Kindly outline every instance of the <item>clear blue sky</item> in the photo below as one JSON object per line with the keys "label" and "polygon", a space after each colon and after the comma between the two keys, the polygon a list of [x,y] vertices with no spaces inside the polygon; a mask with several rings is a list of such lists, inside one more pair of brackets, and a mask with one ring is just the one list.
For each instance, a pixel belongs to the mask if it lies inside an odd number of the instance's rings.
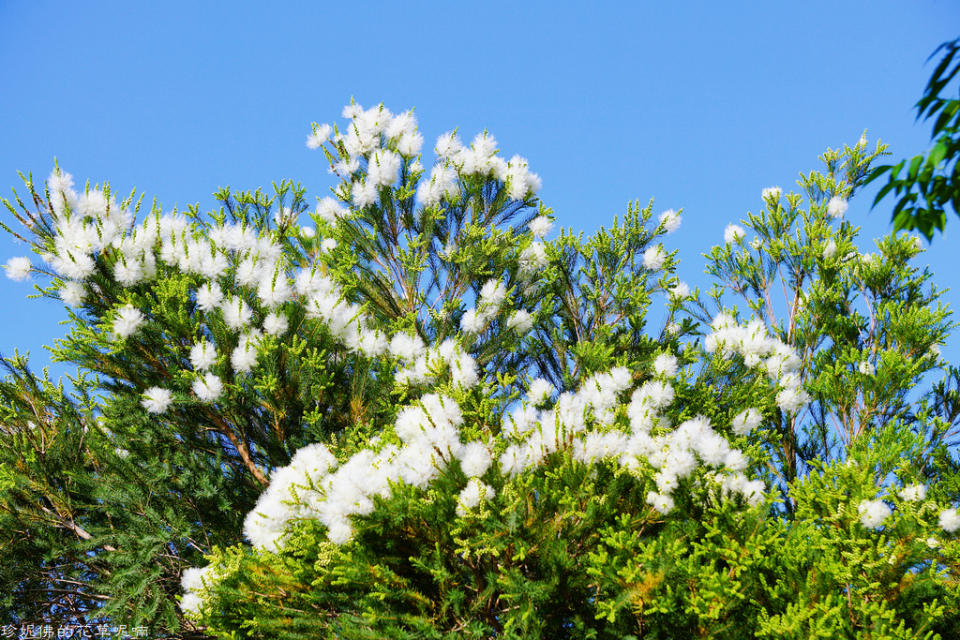
{"label": "clear blue sky", "polygon": [[[927,149],[929,127],[914,123],[913,107],[933,67],[924,61],[939,43],[958,36],[960,4],[952,0],[825,2],[381,2],[128,2],[0,1],[0,93],[0,186],[5,194],[18,183],[17,169],[45,178],[55,158],[80,181],[109,182],[122,193],[136,187],[169,208],[196,202],[207,208],[217,187],[256,188],[287,177],[304,183],[311,195],[323,195],[331,183],[322,157],[303,145],[311,121],[333,121],[352,96],[365,107],[383,101],[393,112],[416,106],[420,127],[430,146],[437,135],[456,126],[468,137],[485,128],[496,136],[504,155],[523,154],[543,180],[542,197],[564,227],[591,232],[625,210],[628,200],[656,198],[655,209],[684,208],[684,226],[668,240],[681,251],[680,275],[692,285],[706,285],[701,254],[721,240],[724,225],[760,208],[760,189],[776,184],[790,190],[799,172],[817,168],[817,157],[827,148],[855,142],[863,131],[890,144],[897,158]],[[32,287],[2,278],[0,282],[0,354],[27,348],[36,366],[50,362],[42,347],[64,333],[60,305],[25,298]],[[955,218],[926,255],[941,287],[956,287],[960,278],[951,246],[960,230]],[[889,203],[868,214],[871,197],[853,201],[846,216],[874,238],[889,230]],[[0,233],[0,262],[28,252]],[[960,340],[953,339],[944,355],[960,363]],[[947,298],[956,309],[960,299],[953,291]]]}

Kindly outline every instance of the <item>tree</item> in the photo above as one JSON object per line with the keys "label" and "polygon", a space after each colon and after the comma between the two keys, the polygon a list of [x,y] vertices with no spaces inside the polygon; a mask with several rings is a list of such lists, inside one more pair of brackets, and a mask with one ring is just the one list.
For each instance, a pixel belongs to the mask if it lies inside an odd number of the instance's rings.
{"label": "tree", "polygon": [[928,153],[915,156],[907,163],[906,158],[895,165],[882,165],[875,168],[868,182],[886,176],[887,180],[875,197],[874,207],[891,191],[897,199],[891,216],[895,230],[918,230],[930,241],[935,230],[943,231],[949,209],[960,216],[960,112],[960,100],[941,96],[960,71],[960,58],[956,57],[960,46],[960,38],[941,45],[930,55],[931,59],[942,49],[944,53],[928,82],[922,97],[917,103],[917,119],[929,120],[935,117],[931,133],[931,141],[935,143]]}
{"label": "tree", "polygon": [[[58,355],[95,374],[73,402],[27,377],[22,363],[12,363],[9,420],[26,433],[30,402],[12,402],[28,387],[47,400],[56,434],[96,433],[85,449],[93,463],[70,462],[76,489],[58,521],[38,516],[61,492],[57,475],[45,474],[28,499],[5,485],[0,499],[8,512],[70,539],[45,543],[46,555],[65,567],[82,537],[91,568],[76,580],[93,599],[70,614],[115,619],[132,615],[181,637],[196,633],[269,638],[807,637],[815,630],[853,637],[916,638],[948,633],[959,622],[956,427],[960,408],[953,369],[940,384],[928,381],[945,366],[936,350],[953,326],[928,273],[909,264],[921,250],[917,239],[892,234],[878,243],[879,257],[855,252],[856,229],[842,219],[847,199],[863,182],[883,145],[868,153],[865,144],[824,154],[825,171],[802,176],[799,194],[765,189],[762,209],[725,232],[725,242],[705,257],[717,285],[705,296],[675,278],[676,255],[661,240],[680,225],[680,213],[631,205],[624,218],[587,239],[566,233],[547,243],[552,214],[536,198],[539,180],[519,155],[504,161],[486,132],[465,147],[453,133],[440,136],[430,172],[420,164],[422,139],[412,114],[349,105],[344,129],[314,124],[307,146],[322,149],[340,182],[310,215],[316,228],[298,225],[307,208],[302,188],[285,182],[273,194],[221,192],[221,211],[163,216],[156,206],[135,223],[134,196],[116,204],[107,189],[78,191],[58,168],[40,192],[27,180],[34,207],[9,205],[33,233],[52,280],[41,292],[78,306]],[[27,584],[30,573],[21,554],[4,566],[10,585]],[[665,304],[662,321],[650,328],[653,302]],[[7,473],[20,483],[36,472],[19,468]],[[23,261],[7,263],[13,276],[27,273]]]}

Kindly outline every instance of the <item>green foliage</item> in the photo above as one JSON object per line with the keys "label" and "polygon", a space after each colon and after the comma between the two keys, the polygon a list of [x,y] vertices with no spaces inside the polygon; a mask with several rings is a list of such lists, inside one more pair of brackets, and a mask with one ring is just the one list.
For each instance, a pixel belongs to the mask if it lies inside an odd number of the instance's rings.
{"label": "green foliage", "polygon": [[[54,355],[81,368],[73,396],[29,372],[23,359],[5,361],[9,375],[0,385],[0,584],[6,621],[122,619],[174,638],[433,638],[710,639],[846,637],[876,640],[953,638],[960,625],[960,543],[940,516],[960,495],[956,437],[960,416],[960,373],[944,364],[937,350],[954,326],[928,270],[915,266],[920,240],[893,233],[877,241],[876,255],[857,252],[858,228],[832,218],[867,179],[884,145],[825,152],[824,169],[800,176],[799,193],[766,192],[762,208],[705,258],[716,285],[707,295],[686,292],[677,279],[675,251],[649,260],[671,225],[638,204],[588,239],[566,231],[543,245],[525,226],[551,214],[532,194],[510,198],[513,176],[466,172],[442,204],[415,204],[423,169],[408,156],[394,185],[378,185],[372,200],[334,217],[314,213],[315,237],[292,222],[307,209],[303,187],[285,182],[266,192],[217,193],[222,207],[206,216],[191,207],[185,238],[221,243],[227,222],[274,242],[290,266],[326,276],[375,330],[461,350],[477,364],[478,384],[458,384],[452,367],[429,361],[403,379],[399,356],[351,346],[301,290],[271,308],[241,277],[243,256],[231,257],[218,281],[158,259],[154,276],[122,287],[115,276],[124,248],[107,244],[94,254],[94,271]],[[489,486],[477,505],[464,508],[458,495],[469,480],[464,463],[452,457],[422,487],[399,481],[350,519],[352,535],[337,545],[314,509],[289,492],[292,516],[280,547],[244,545],[244,518],[301,446],[323,442],[341,465],[359,453],[403,444],[397,416],[432,392],[454,400],[464,419],[459,435],[489,445],[494,463],[477,477]],[[596,374],[625,369],[627,391],[669,378],[675,398],[649,426],[651,437],[665,437],[686,421],[702,418],[745,457],[675,477],[674,508],[653,508],[667,462],[634,456],[577,454],[574,433],[557,429],[559,444],[535,464],[508,471],[509,422],[535,377],[551,382],[560,396],[537,405],[557,411]],[[211,280],[249,305],[255,328],[278,310],[290,325],[257,341],[257,366],[244,372],[229,355],[245,338],[219,309],[204,309],[196,291]],[[27,179],[30,206],[19,199],[6,205],[32,232],[37,254],[58,252],[54,196]],[[789,372],[733,348],[721,335],[730,322],[752,317],[799,363]],[[225,383],[223,395],[206,402],[191,388],[202,372],[191,364],[190,349],[199,339],[215,342],[218,357],[209,370]],[[581,426],[600,436],[628,433],[635,417],[621,403],[605,415],[583,409]],[[467,331],[469,314],[492,279],[507,291],[503,309]],[[125,338],[114,336],[118,310],[128,303],[148,316],[141,329]],[[722,466],[765,481],[766,497],[731,491]],[[173,401],[164,411],[148,412],[143,393],[154,386],[171,391]],[[189,566],[208,565],[202,588],[184,593],[181,583]],[[331,164],[352,159],[342,135],[323,148]],[[760,427],[742,432],[734,423],[746,408],[759,409]],[[893,512],[875,524],[863,506],[879,499]],[[529,311],[530,331],[518,331],[506,318],[511,311]],[[61,299],[65,280],[54,273],[40,294]],[[676,356],[677,374],[654,371],[661,356]],[[780,396],[797,388],[810,394],[806,406]],[[121,205],[159,219],[159,206],[141,212],[132,194]],[[361,188],[370,170],[333,193]],[[923,484],[927,495],[918,498],[901,489]]]}
{"label": "green foliage", "polygon": [[931,141],[935,144],[927,153],[915,156],[909,160],[905,159],[894,165],[882,165],[875,168],[868,181],[887,176],[887,182],[882,186],[875,199],[874,206],[891,192],[896,198],[891,220],[896,230],[917,230],[931,241],[935,230],[943,231],[949,208],[960,217],[960,110],[960,99],[941,96],[942,93],[960,72],[960,39],[941,44],[931,55],[930,59],[943,49],[943,55],[934,70],[916,107],[917,119],[932,120]]}
{"label": "green foliage", "polygon": [[[809,638],[949,638],[958,625],[957,541],[938,527],[939,506],[955,500],[955,465],[943,410],[949,389],[935,385],[918,396],[917,389],[940,362],[935,349],[953,327],[927,272],[909,264],[920,250],[913,239],[892,235],[877,242],[879,258],[863,257],[853,249],[858,230],[847,222],[832,227],[826,215],[829,198],[856,190],[877,154],[858,147],[825,153],[826,172],[803,175],[800,193],[771,199],[745,222],[760,240],[748,245],[743,240],[714,249],[708,267],[720,286],[712,293],[718,304],[729,294],[740,297],[802,359],[801,374],[814,402],[801,413],[773,409],[762,427],[743,444],[757,471],[781,489],[781,497],[753,508],[728,500],[709,474],[685,481],[679,517],[661,516],[644,505],[644,495],[654,487],[648,471],[582,464],[558,453],[541,467],[497,483],[498,474],[486,475],[497,496],[463,517],[455,514],[455,497],[465,478],[454,465],[425,491],[401,485],[369,515],[358,519],[357,535],[345,545],[332,545],[316,520],[299,521],[287,546],[276,553],[234,548],[228,560],[209,558],[218,577],[206,593],[202,618],[221,637],[438,638]],[[681,353],[681,363],[696,364],[700,357],[680,339],[711,320],[705,304],[669,303],[669,322],[688,317],[679,332],[660,331],[660,342],[641,333],[652,296],[673,283],[668,273],[655,283],[635,264],[654,235],[644,228],[650,212],[630,210],[625,224],[585,241],[565,234],[548,246],[549,266],[543,271],[539,322],[552,319],[537,335],[541,369],[568,390],[588,376],[620,363],[641,375],[660,348]],[[701,413],[724,425],[742,407],[770,402],[770,390],[748,363],[714,356],[678,376],[675,423]],[[879,495],[896,508],[880,530],[862,523],[858,505]],[[925,502],[898,498],[898,485],[918,482],[932,486]],[[469,414],[482,426],[497,420],[482,412]],[[783,288],[783,303],[772,296]]]}
{"label": "green foliage", "polygon": [[77,396],[72,398],[46,377],[38,378],[26,369],[26,359],[17,356],[3,362],[7,375],[0,385],[0,527],[0,545],[4,560],[0,565],[0,607],[3,624],[39,618],[51,610],[62,612],[60,620],[96,608],[105,597],[100,590],[89,582],[91,576],[106,570],[103,558],[87,552],[98,547],[90,532],[109,525],[104,513],[85,509],[95,488],[91,477],[106,455],[102,436],[93,417],[94,403],[86,392],[88,387],[82,379],[77,381]]}

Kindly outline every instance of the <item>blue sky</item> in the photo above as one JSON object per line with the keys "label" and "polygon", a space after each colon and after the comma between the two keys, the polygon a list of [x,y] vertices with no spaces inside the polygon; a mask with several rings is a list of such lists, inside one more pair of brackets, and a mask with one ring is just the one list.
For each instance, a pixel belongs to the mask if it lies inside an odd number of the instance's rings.
{"label": "blue sky", "polygon": [[[17,169],[45,178],[55,158],[80,181],[109,182],[122,194],[136,187],[168,209],[192,203],[212,207],[211,193],[223,185],[250,190],[287,177],[302,182],[312,195],[324,195],[331,183],[323,158],[303,145],[311,121],[334,121],[351,96],[366,107],[382,101],[394,112],[414,107],[427,141],[456,126],[468,138],[485,128],[495,135],[504,155],[523,154],[543,180],[541,196],[563,226],[590,233],[625,211],[628,201],[656,198],[655,211],[684,208],[684,226],[668,240],[681,254],[680,275],[693,286],[709,284],[701,255],[721,240],[725,225],[760,207],[760,189],[776,184],[790,190],[800,172],[815,169],[824,149],[854,143],[866,128],[870,140],[883,139],[898,158],[927,149],[929,126],[914,123],[913,108],[933,67],[924,61],[939,43],[958,36],[960,4],[944,0],[786,3],[648,2],[593,3],[535,2],[252,3],[240,2],[36,2],[0,2],[0,92],[0,186],[7,197],[18,182]],[[0,354],[29,349],[36,366],[50,363],[43,346],[64,333],[64,311],[57,303],[26,299],[30,286],[0,278]],[[940,287],[957,287],[958,275],[950,244],[960,231],[960,220],[953,219],[925,256]],[[846,218],[864,227],[865,240],[889,231],[889,201],[868,214],[871,196],[853,200]],[[0,238],[0,262],[28,252],[4,234]],[[944,354],[960,362],[960,341],[953,339]],[[953,291],[946,298],[956,308],[960,300]]]}

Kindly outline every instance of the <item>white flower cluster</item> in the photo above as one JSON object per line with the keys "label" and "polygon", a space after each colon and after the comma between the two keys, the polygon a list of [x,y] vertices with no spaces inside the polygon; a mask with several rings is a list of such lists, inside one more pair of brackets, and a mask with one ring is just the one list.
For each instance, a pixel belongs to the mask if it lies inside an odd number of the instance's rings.
{"label": "white flower cluster", "polygon": [[[422,173],[423,169],[418,159],[424,139],[417,129],[416,119],[411,111],[394,115],[381,104],[367,110],[355,103],[344,108],[342,116],[350,120],[344,132],[333,133],[334,129],[327,124],[315,126],[307,139],[307,147],[317,149],[331,139],[341,152],[341,159],[331,170],[349,183],[339,192],[356,207],[361,209],[376,202],[381,188],[394,185],[401,170],[405,167],[411,174]],[[460,178],[470,176],[493,177],[504,182],[512,199],[522,200],[538,191],[541,185],[539,177],[530,171],[527,160],[516,155],[508,161],[498,156],[496,140],[486,132],[477,135],[469,147],[465,147],[453,132],[440,135],[435,148],[438,158],[426,180],[421,180],[416,190],[417,200],[425,206],[439,205],[444,199],[454,198],[460,194]],[[332,199],[318,208],[318,214],[326,219],[342,217],[343,209]]]}
{"label": "white flower cluster", "polygon": [[842,218],[848,208],[848,202],[840,196],[835,195],[830,198],[827,207],[827,216],[838,219]]}
{"label": "white flower cluster", "polygon": [[657,245],[646,249],[643,255],[643,263],[644,267],[652,271],[660,270],[663,266],[667,258],[667,254],[666,253],[661,245]]}
{"label": "white flower cluster", "polygon": [[[448,132],[438,138],[435,148],[438,158],[438,163],[432,171],[430,185],[422,196],[418,191],[418,198],[426,205],[437,204],[448,191],[442,185],[449,185],[446,170],[452,168],[463,177],[472,175],[484,177],[492,176],[506,184],[509,197],[514,200],[523,200],[529,195],[535,194],[541,188],[541,181],[538,175],[530,171],[527,160],[517,155],[507,161],[497,155],[497,144],[495,139],[486,132],[477,135],[469,147],[465,147],[454,132]],[[433,187],[435,175],[440,187]]]}
{"label": "white flower cluster", "polygon": [[[753,506],[763,498],[764,486],[760,480],[749,480],[743,473],[749,463],[741,451],[730,446],[728,440],[715,431],[707,418],[699,416],[685,421],[662,437],[651,436],[653,427],[670,428],[669,421],[657,412],[673,402],[675,392],[668,381],[655,379],[646,382],[633,393],[627,410],[632,434],[623,444],[624,453],[620,461],[624,466],[633,467],[643,458],[658,471],[654,477],[658,490],[647,495],[648,502],[664,514],[673,507],[672,490],[678,486],[680,480],[690,475],[700,463],[713,466],[722,466],[729,470],[727,474],[713,474],[713,478],[722,488],[725,494],[739,493]],[[761,423],[760,411],[750,408],[737,415],[732,421],[731,430],[735,435],[745,435]],[[673,377],[677,362],[667,360],[670,356],[658,356],[653,366],[661,378]]]}
{"label": "white flower cluster", "polygon": [[690,290],[689,285],[682,281],[678,281],[677,283],[668,289],[668,295],[672,300],[677,301],[684,299],[690,295]]}
{"label": "white flower cluster", "polygon": [[860,521],[863,526],[869,528],[874,528],[880,526],[892,513],[891,508],[882,500],[863,500],[858,506],[858,511],[860,515]]}
{"label": "white flower cluster", "polygon": [[[223,383],[211,370],[218,361],[218,346],[226,347],[230,364],[236,373],[248,373],[256,366],[258,345],[263,334],[280,335],[288,329],[288,321],[278,306],[299,295],[309,317],[324,321],[333,335],[350,350],[372,357],[386,353],[411,362],[397,374],[399,384],[433,380],[436,360],[448,364],[455,382],[468,388],[479,380],[475,363],[452,339],[430,351],[422,345],[412,347],[406,336],[396,336],[392,342],[383,332],[372,328],[358,306],[343,300],[342,292],[331,279],[310,268],[291,274],[280,245],[267,236],[259,236],[249,226],[229,224],[198,232],[182,215],[149,216],[140,226],[133,226],[132,215],[101,191],[91,190],[80,196],[72,189],[73,177],[57,170],[48,179],[55,223],[54,253],[42,256],[66,281],[59,293],[68,305],[81,305],[85,294],[84,281],[94,274],[97,252],[113,251],[115,259],[112,275],[121,286],[130,287],[155,277],[158,262],[206,280],[195,290],[196,307],[205,314],[219,314],[227,326],[236,332],[233,348],[203,340],[190,349],[189,360],[197,375],[192,388],[199,400],[213,402],[224,392]],[[119,339],[130,337],[147,322],[142,311],[129,304],[116,308],[111,332]],[[167,411],[173,399],[169,390],[151,388],[143,395],[142,404],[151,414]],[[501,283],[488,283],[480,297],[486,313],[496,313],[506,293]],[[231,291],[243,286],[255,293],[256,309],[245,297],[224,295],[221,285],[232,276]],[[508,325],[519,332],[528,330],[532,323],[528,312],[516,311]],[[9,275],[18,277],[30,271],[29,259],[14,259],[7,264]],[[330,218],[343,217],[348,212],[332,200],[320,206]],[[528,251],[529,267],[535,271],[546,257],[538,242],[538,249]],[[347,136],[351,145],[362,145],[365,129],[357,125]],[[381,169],[390,164],[387,155],[373,156]],[[261,327],[255,325],[256,318],[265,312]],[[405,137],[410,130],[404,129],[396,135]]]}
{"label": "white flower cluster", "polygon": [[172,402],[172,394],[169,390],[158,387],[152,387],[146,390],[141,401],[141,405],[150,413],[157,414],[164,413],[168,409]]}
{"label": "white flower cluster", "polygon": [[458,405],[451,398],[428,393],[416,404],[404,408],[397,417],[394,428],[403,445],[384,445],[377,450],[364,448],[340,466],[331,453],[321,444],[310,445],[298,451],[288,466],[274,471],[269,486],[245,520],[244,534],[256,548],[280,545],[287,524],[293,519],[316,518],[327,527],[329,539],[338,545],[349,541],[353,532],[350,516],[370,514],[374,507],[373,496],[388,497],[392,492],[392,484],[402,482],[424,489],[455,457],[462,456],[471,461],[466,466],[481,474],[486,470],[482,451],[462,445],[457,428],[463,419]]}
{"label": "white flower cluster", "polygon": [[134,334],[144,321],[144,317],[141,311],[129,304],[127,304],[117,310],[113,325],[113,333],[121,339],[126,338]]}
{"label": "white flower cluster", "polygon": [[907,501],[921,501],[926,497],[927,487],[922,484],[913,484],[904,487],[900,492],[901,498]]}
{"label": "white flower cluster", "polygon": [[452,381],[460,387],[469,388],[477,384],[480,378],[476,361],[452,338],[445,339],[439,346],[428,348],[419,336],[410,336],[406,334],[397,334],[390,340],[389,347],[390,354],[403,361],[404,365],[395,374],[395,382],[401,385],[426,383],[434,381],[438,372],[442,369],[449,369]]}
{"label": "white flower cluster", "polygon": [[548,263],[548,259],[544,245],[540,241],[535,241],[526,247],[521,253],[519,257],[519,275],[526,280],[535,279],[539,273]]}
{"label": "white flower cluster", "polygon": [[497,314],[507,295],[507,291],[504,285],[496,280],[488,280],[480,290],[477,308],[468,310],[461,318],[461,329],[466,333],[479,334],[484,328]]}
{"label": "white flower cluster", "polygon": [[542,238],[549,233],[553,226],[553,222],[548,216],[541,215],[532,220],[528,225],[528,229],[534,237]]}
{"label": "white flower cluster", "polygon": [[[81,194],[74,190],[72,176],[55,168],[48,179],[48,185],[54,225],[56,229],[53,252],[41,256],[57,273],[65,278],[83,280],[92,275],[95,269],[94,255],[122,239],[125,231],[133,222],[133,215],[117,203],[113,197],[98,189],[89,189]],[[140,269],[144,276],[149,276],[152,264],[142,263]]]}
{"label": "white flower cluster", "polygon": [[182,610],[188,614],[199,614],[203,601],[200,594],[203,589],[212,587],[219,577],[215,572],[214,565],[201,568],[194,567],[184,570],[181,577],[181,586],[184,592],[180,605]]}
{"label": "white flower cluster", "polygon": [[960,514],[956,508],[951,508],[941,511],[939,517],[939,526],[948,532],[952,533],[960,529]]}
{"label": "white flower cluster", "polygon": [[[488,280],[482,287],[479,293],[476,308],[467,310],[461,317],[460,326],[462,331],[467,334],[480,334],[499,313],[507,296],[506,287],[500,282],[496,280]],[[520,309],[512,312],[507,320],[507,328],[515,332],[519,335],[524,335],[532,329],[533,323],[532,315],[528,311]]]}
{"label": "white flower cluster", "polygon": [[7,277],[16,281],[23,281],[29,278],[32,267],[30,259],[26,257],[13,257],[8,260],[5,266]]}
{"label": "white flower cluster", "polygon": [[[658,412],[672,403],[675,394],[668,380],[677,370],[676,357],[661,353],[654,365],[658,377],[635,390],[628,405],[620,405],[617,397],[631,386],[632,375],[623,367],[590,377],[577,393],[563,392],[550,410],[533,408],[554,391],[547,381],[537,379],[530,383],[527,401],[504,420],[499,434],[486,440],[464,441],[460,429],[464,419],[457,403],[450,397],[430,393],[400,411],[392,428],[401,445],[383,443],[379,437],[340,466],[324,445],[314,444],[299,450],[289,465],[273,472],[270,485],[245,521],[245,535],[256,548],[281,547],[288,524],[297,519],[317,519],[327,527],[328,538],[337,545],[349,541],[353,533],[352,517],[372,513],[375,497],[388,498],[399,483],[424,489],[456,460],[468,480],[456,499],[456,513],[464,518],[483,501],[491,501],[497,492],[482,479],[495,471],[502,482],[539,466],[550,454],[564,449],[585,465],[607,460],[639,472],[652,467],[658,491],[648,494],[648,503],[664,514],[673,507],[672,491],[701,464],[722,468],[727,472],[712,474],[725,494],[740,493],[752,504],[758,504],[764,493],[763,483],[743,475],[748,463],[742,452],[734,448],[701,416],[685,421],[671,431],[669,421]],[[759,423],[759,412],[749,408],[734,419],[735,430],[742,434]],[[397,339],[394,349],[412,356],[423,347],[413,338]],[[629,417],[630,432],[623,431],[615,425],[618,408]],[[660,426],[666,435],[653,435],[652,428]]]}
{"label": "white flower cluster", "polygon": [[836,256],[837,250],[837,246],[835,240],[831,238],[826,244],[823,249],[822,255],[825,260],[829,260]]}
{"label": "white flower cluster", "polygon": [[740,226],[732,223],[727,225],[724,231],[724,240],[725,244],[739,243],[745,236],[745,230]]}
{"label": "white flower cluster", "polygon": [[777,385],[777,394],[776,401],[781,410],[787,413],[795,413],[802,409],[810,400],[810,396],[803,388],[799,373],[802,363],[800,359],[790,347],[781,341],[768,335],[765,324],[756,318],[744,326],[739,326],[731,315],[721,312],[713,320],[711,324],[713,331],[704,338],[704,349],[710,353],[716,353],[727,359],[738,353],[742,357],[745,365],[752,368],[762,367],[770,380]]}
{"label": "white flower cluster", "polygon": [[[159,264],[204,278],[196,292],[196,307],[206,314],[219,314],[235,335],[230,345],[204,342],[191,349],[190,361],[198,376],[192,388],[200,400],[213,401],[223,392],[223,385],[211,370],[217,362],[228,361],[236,373],[247,373],[255,367],[260,336],[286,333],[288,322],[278,306],[299,295],[310,317],[325,321],[333,335],[353,351],[372,357],[386,353],[392,341],[370,325],[357,306],[345,301],[333,281],[308,269],[293,275],[279,243],[243,224],[227,224],[204,232],[179,215],[151,215],[136,227],[132,213],[116,202],[108,192],[99,189],[75,190],[72,176],[57,169],[48,178],[54,233],[53,251],[41,256],[64,281],[59,293],[66,305],[81,305],[89,289],[86,281],[95,274],[97,255],[102,253],[116,282],[128,288],[155,278]],[[337,198],[323,198],[317,208],[317,216],[333,223],[350,215],[348,204],[361,208],[375,201],[379,189],[396,184],[398,174],[404,169],[416,178],[424,171],[416,159],[424,143],[412,111],[394,115],[381,105],[368,110],[352,103],[342,113],[350,121],[342,133],[325,124],[314,125],[306,146],[317,149],[331,140],[342,156],[333,169],[344,181]],[[427,205],[459,191],[459,181],[466,176],[493,177],[504,182],[511,198],[523,199],[538,191],[541,180],[518,155],[508,161],[498,157],[495,138],[483,132],[466,148],[453,133],[441,136],[437,144],[438,159],[429,181],[420,180],[419,199]],[[394,344],[409,356],[397,379],[403,384],[433,379],[437,360],[448,364],[456,382],[469,387],[479,379],[473,359],[452,341],[419,353],[410,353],[402,337]],[[130,337],[146,322],[143,312],[129,304],[115,309],[112,333],[118,339]],[[506,293],[501,283],[487,283],[473,318],[480,325],[498,312]],[[532,281],[547,262],[543,245],[535,240],[520,255],[521,275]],[[154,387],[146,392],[141,403],[148,411],[159,413],[170,407],[172,395]],[[33,268],[28,258],[12,258],[5,266],[9,278],[25,279]],[[528,311],[516,310],[507,321],[508,328],[523,334],[533,326]],[[530,232],[536,239],[548,233],[553,223],[544,215],[530,222]],[[273,216],[279,224],[295,223],[296,212],[284,207]],[[229,281],[231,292],[238,284],[256,295],[225,295],[221,287]],[[330,252],[337,244],[327,237],[320,246]],[[219,360],[218,349],[224,349],[230,359]],[[466,317],[464,328],[469,330],[472,318]]]}
{"label": "white flower cluster", "polygon": [[765,201],[779,201],[782,191],[781,187],[777,186],[773,186],[762,189],[761,198]]}
{"label": "white flower cluster", "polygon": [[[876,528],[882,525],[884,521],[892,515],[893,511],[889,505],[881,499],[863,500],[858,504],[858,512],[860,516],[860,523],[867,528]],[[946,532],[953,533],[960,529],[960,514],[956,508],[947,508],[940,511],[937,524]],[[902,488],[899,493],[902,500],[910,502],[918,502],[924,500],[927,494],[927,487],[922,484],[912,484]],[[938,544],[929,544],[932,548]]]}
{"label": "white flower cluster", "polygon": [[668,234],[672,233],[680,227],[682,221],[679,213],[672,209],[665,210],[667,211],[662,212],[658,219],[659,224],[664,227],[664,231]]}

